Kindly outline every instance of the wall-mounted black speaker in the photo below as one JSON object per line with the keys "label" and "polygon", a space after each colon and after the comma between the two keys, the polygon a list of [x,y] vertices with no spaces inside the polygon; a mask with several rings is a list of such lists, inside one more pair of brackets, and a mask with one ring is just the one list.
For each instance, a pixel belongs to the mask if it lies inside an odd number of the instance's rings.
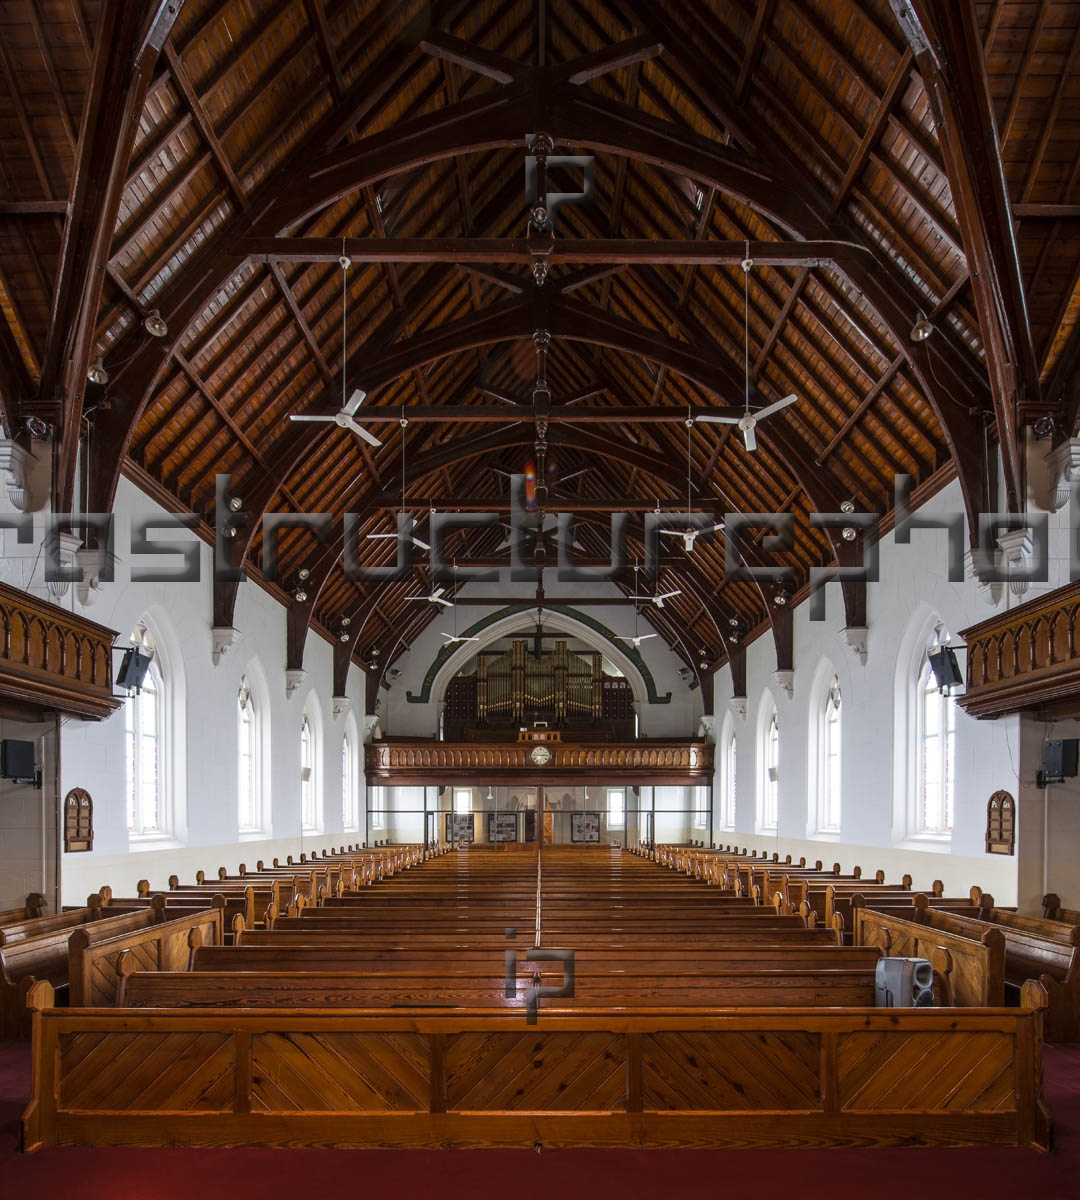
{"label": "wall-mounted black speaker", "polygon": [[35,778],[36,765],[35,760],[35,744],[31,741],[5,739],[0,742],[0,778],[31,781]]}
{"label": "wall-mounted black speaker", "polygon": [[1060,780],[1077,776],[1080,771],[1080,739],[1065,739],[1063,740],[1046,740],[1044,750],[1043,774],[1046,778]]}
{"label": "wall-mounted black speaker", "polygon": [[116,681],[117,686],[136,690],[141,688],[150,665],[150,657],[144,654],[134,646],[125,651],[118,673]]}
{"label": "wall-mounted black speaker", "polygon": [[937,684],[939,688],[950,688],[960,685],[963,681],[955,653],[951,647],[945,646],[936,651],[929,654],[929,662]]}

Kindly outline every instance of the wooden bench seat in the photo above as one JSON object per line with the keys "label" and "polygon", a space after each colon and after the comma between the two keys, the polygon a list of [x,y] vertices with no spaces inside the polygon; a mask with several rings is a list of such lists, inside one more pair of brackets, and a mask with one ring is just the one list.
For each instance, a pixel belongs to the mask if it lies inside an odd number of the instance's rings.
{"label": "wooden bench seat", "polygon": [[35,937],[25,938],[0,948],[0,1037],[26,1039],[30,1033],[30,1018],[26,1006],[26,997],[35,980],[46,980],[66,996],[69,982],[68,941],[74,934],[91,928],[103,937],[138,930],[157,923],[160,919],[160,907],[108,916],[78,925],[60,928]]}
{"label": "wooden bench seat", "polygon": [[[1020,989],[1027,980],[1039,980],[1047,990],[1046,1037],[1053,1042],[1080,1042],[1080,929],[1064,926],[1072,932],[1057,934],[1037,933],[1011,922],[982,922],[971,918],[925,909],[919,919],[935,929],[975,937],[980,926],[999,934],[1004,940],[1005,982],[1011,989]],[[1062,937],[1071,937],[1072,941],[1058,940]],[[1030,922],[1039,918],[1020,918]]]}
{"label": "wooden bench seat", "polygon": [[[550,964],[534,963],[518,971],[516,996],[506,997],[504,973],[436,975],[432,972],[285,972],[261,973],[124,971],[117,1002],[119,1008],[266,1008],[311,1006],[316,1008],[489,1007],[498,1010],[524,1007],[526,992],[537,974],[545,987],[562,985],[562,969],[550,970]],[[554,1001],[561,1011],[616,1006],[632,1010],[658,1007],[722,1009],[751,1005],[756,1007],[831,1006],[872,1006],[874,1002],[874,972],[872,968],[772,969],[711,973],[697,972],[623,973],[577,972],[574,996]]]}

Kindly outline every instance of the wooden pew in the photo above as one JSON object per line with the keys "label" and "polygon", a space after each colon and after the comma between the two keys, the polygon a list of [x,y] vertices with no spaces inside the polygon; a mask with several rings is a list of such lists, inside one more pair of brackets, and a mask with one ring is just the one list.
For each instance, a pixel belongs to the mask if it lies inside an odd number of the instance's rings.
{"label": "wooden pew", "polygon": [[933,962],[935,950],[947,950],[951,959],[951,984],[955,1004],[962,1007],[990,1007],[1003,1005],[1005,996],[1005,942],[999,931],[982,924],[968,934],[930,927],[926,923],[904,919],[866,908],[856,908],[853,912],[853,945],[878,947],[888,957],[918,957]]}
{"label": "wooden pew", "polygon": [[118,964],[122,955],[141,970],[170,971],[189,967],[192,950],[202,944],[222,946],[224,930],[222,908],[212,908],[165,920],[142,929],[113,931],[106,929],[107,921],[73,930],[68,945],[70,1003],[72,1007],[113,1005],[116,1001],[120,978]]}
{"label": "wooden pew", "polygon": [[45,916],[46,900],[44,894],[33,892],[27,895],[25,903],[20,907],[0,911],[0,931],[6,926],[20,924],[25,921]]}
{"label": "wooden pew", "polygon": [[[134,971],[125,955],[120,964],[121,982],[116,1006],[127,1008],[293,1008],[305,1006],[348,1009],[417,1007],[524,1008],[526,992],[537,974],[545,987],[561,985],[562,971],[541,963],[520,964],[515,997],[506,997],[504,971],[436,975],[428,969],[415,972],[204,972]],[[633,1010],[655,1008],[708,1008],[821,1006],[838,1007],[872,1007],[874,1000],[874,968],[773,969],[727,970],[715,975],[703,972],[636,973],[577,971],[574,996],[552,1001],[562,1012],[622,1005]]]}
{"label": "wooden pew", "polygon": [[136,912],[123,913],[75,926],[62,927],[35,937],[24,938],[9,945],[0,946],[0,1038],[26,1038],[30,1032],[30,1018],[26,1006],[26,997],[36,980],[46,980],[66,997],[69,979],[68,940],[74,933],[91,925],[104,936],[134,931],[158,923],[161,909],[152,908]]}
{"label": "wooden pew", "polygon": [[1034,979],[1042,983],[1047,992],[1046,1037],[1051,1042],[1080,1042],[1080,927],[1002,912],[994,922],[977,921],[973,918],[924,909],[919,919],[936,930],[945,930],[974,938],[979,928],[989,928],[1003,937],[1005,958],[1005,982],[1011,989],[1019,989],[1027,980]]}

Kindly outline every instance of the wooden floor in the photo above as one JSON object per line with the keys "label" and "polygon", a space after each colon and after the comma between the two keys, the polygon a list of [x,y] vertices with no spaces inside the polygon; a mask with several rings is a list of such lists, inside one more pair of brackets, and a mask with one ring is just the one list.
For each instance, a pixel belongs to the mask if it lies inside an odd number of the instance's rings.
{"label": "wooden floor", "polygon": [[[789,1004],[801,987],[866,989],[873,967],[816,966],[801,983],[783,961],[792,943],[777,942],[775,965],[745,971],[738,986],[755,1002],[727,1008],[692,995],[695,972],[710,971],[718,989],[726,978],[709,957],[797,932],[798,922],[622,851],[553,849],[534,856],[475,851],[446,855],[325,907],[306,911],[269,932],[320,949],[426,957],[431,1003],[394,1005],[363,973],[332,978],[300,972],[139,972],[126,979],[141,1008],[50,1009],[46,985],[39,985],[35,1018],[35,1093],[24,1122],[26,1145],[279,1145],[393,1147],[600,1147],[1044,1144],[1049,1133],[1042,1101],[1038,1009],[881,1010],[861,1005]],[[537,942],[542,952],[573,950],[588,967],[570,996],[529,997]],[[655,955],[689,958],[687,977],[643,976]],[[487,977],[454,963],[462,955],[492,956]],[[562,983],[563,963],[545,963],[544,987]],[[864,948],[825,947],[823,953],[858,960]]]}

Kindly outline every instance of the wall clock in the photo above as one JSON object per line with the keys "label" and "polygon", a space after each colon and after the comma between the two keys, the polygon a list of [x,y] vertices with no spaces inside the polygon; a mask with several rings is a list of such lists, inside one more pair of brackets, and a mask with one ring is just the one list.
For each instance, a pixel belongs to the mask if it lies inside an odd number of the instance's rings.
{"label": "wall clock", "polygon": [[529,757],[533,764],[539,766],[545,766],[551,759],[552,755],[550,750],[542,744],[534,746],[530,752]]}

